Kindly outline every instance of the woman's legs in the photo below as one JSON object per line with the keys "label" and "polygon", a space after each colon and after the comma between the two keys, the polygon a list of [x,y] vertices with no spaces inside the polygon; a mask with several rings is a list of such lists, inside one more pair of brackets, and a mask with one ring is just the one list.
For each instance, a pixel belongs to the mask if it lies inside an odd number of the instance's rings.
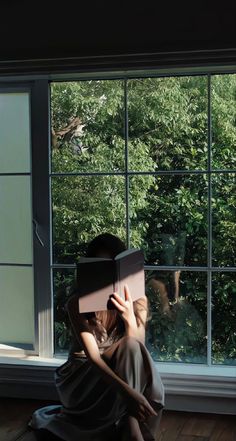
{"label": "woman's legs", "polygon": [[[111,346],[108,350],[103,353],[103,358],[121,378],[134,389],[141,393],[143,393],[149,380],[149,372],[148,365],[145,365],[145,361],[141,349],[140,342],[132,337],[124,337]],[[143,437],[139,422],[133,415],[128,415],[124,418],[123,435],[122,441],[143,441],[147,438]]]}

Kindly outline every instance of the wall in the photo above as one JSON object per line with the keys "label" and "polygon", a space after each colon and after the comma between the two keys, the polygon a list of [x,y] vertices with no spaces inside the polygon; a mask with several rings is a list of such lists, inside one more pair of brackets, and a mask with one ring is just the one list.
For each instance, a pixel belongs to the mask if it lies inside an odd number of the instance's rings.
{"label": "wall", "polygon": [[5,2],[1,4],[0,49],[0,61],[30,59],[111,55],[124,54],[202,50],[206,51],[236,49],[236,2],[232,0],[226,0],[218,6],[216,2],[203,1],[191,2],[149,1],[139,2],[131,0],[78,2],[72,1],[63,2],[61,7],[59,2],[51,1],[47,2],[43,1],[37,2],[24,0]]}

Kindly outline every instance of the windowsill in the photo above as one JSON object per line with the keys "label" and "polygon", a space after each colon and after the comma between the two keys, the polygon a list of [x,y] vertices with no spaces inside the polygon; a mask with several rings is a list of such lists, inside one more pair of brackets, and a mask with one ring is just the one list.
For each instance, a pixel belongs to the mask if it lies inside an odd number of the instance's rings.
{"label": "windowsill", "polygon": [[[176,363],[155,362],[156,365],[161,376],[169,375],[170,374],[198,376],[205,376],[228,377],[236,378],[236,366],[218,365],[209,366],[205,365],[196,364]],[[18,356],[14,355],[6,355],[0,354],[0,364],[4,365],[5,364],[32,366],[45,367],[50,367],[55,368],[66,362],[67,356],[62,354],[61,356],[58,355],[52,358],[47,358],[36,356],[25,355],[19,354]]]}
{"label": "windowsill", "polygon": [[214,365],[210,366],[197,364],[175,363],[171,363],[157,362],[156,364],[158,367],[160,374],[170,374],[175,373],[173,374],[192,375],[203,375],[212,376],[231,377],[236,378],[236,366],[232,366]]}
{"label": "windowsill", "polygon": [[49,367],[55,367],[55,368],[61,365],[66,359],[64,358],[47,358],[35,356],[30,356],[26,355],[22,356],[15,356],[9,355],[11,356],[0,355],[0,364],[5,365],[3,364],[8,364],[24,366],[28,366]]}

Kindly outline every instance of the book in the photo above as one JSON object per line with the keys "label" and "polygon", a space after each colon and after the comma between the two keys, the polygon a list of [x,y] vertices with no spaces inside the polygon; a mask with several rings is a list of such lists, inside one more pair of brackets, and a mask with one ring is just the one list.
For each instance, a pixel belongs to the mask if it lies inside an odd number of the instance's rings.
{"label": "book", "polygon": [[77,264],[77,280],[79,303],[79,309],[80,313],[100,311],[116,308],[110,299],[113,293],[116,292],[124,299],[124,285],[127,284],[133,301],[141,297],[145,296],[144,258],[143,252],[140,249],[131,248],[117,255],[114,259],[108,258],[99,258],[81,257]]}

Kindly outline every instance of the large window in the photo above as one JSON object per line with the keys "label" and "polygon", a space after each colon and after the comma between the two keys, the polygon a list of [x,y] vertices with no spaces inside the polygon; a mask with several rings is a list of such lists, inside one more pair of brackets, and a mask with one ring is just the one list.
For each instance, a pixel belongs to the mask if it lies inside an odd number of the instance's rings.
{"label": "large window", "polygon": [[51,83],[51,189],[52,211],[52,270],[54,301],[55,353],[68,351],[69,333],[64,304],[74,280],[76,260],[85,252],[87,242],[101,232],[108,231],[121,237],[129,247],[140,247],[145,251],[146,290],[150,305],[150,319],[147,331],[147,344],[155,360],[159,361],[232,365],[236,365],[236,282],[236,228],[236,180],[236,74],[202,75],[78,81]]}

